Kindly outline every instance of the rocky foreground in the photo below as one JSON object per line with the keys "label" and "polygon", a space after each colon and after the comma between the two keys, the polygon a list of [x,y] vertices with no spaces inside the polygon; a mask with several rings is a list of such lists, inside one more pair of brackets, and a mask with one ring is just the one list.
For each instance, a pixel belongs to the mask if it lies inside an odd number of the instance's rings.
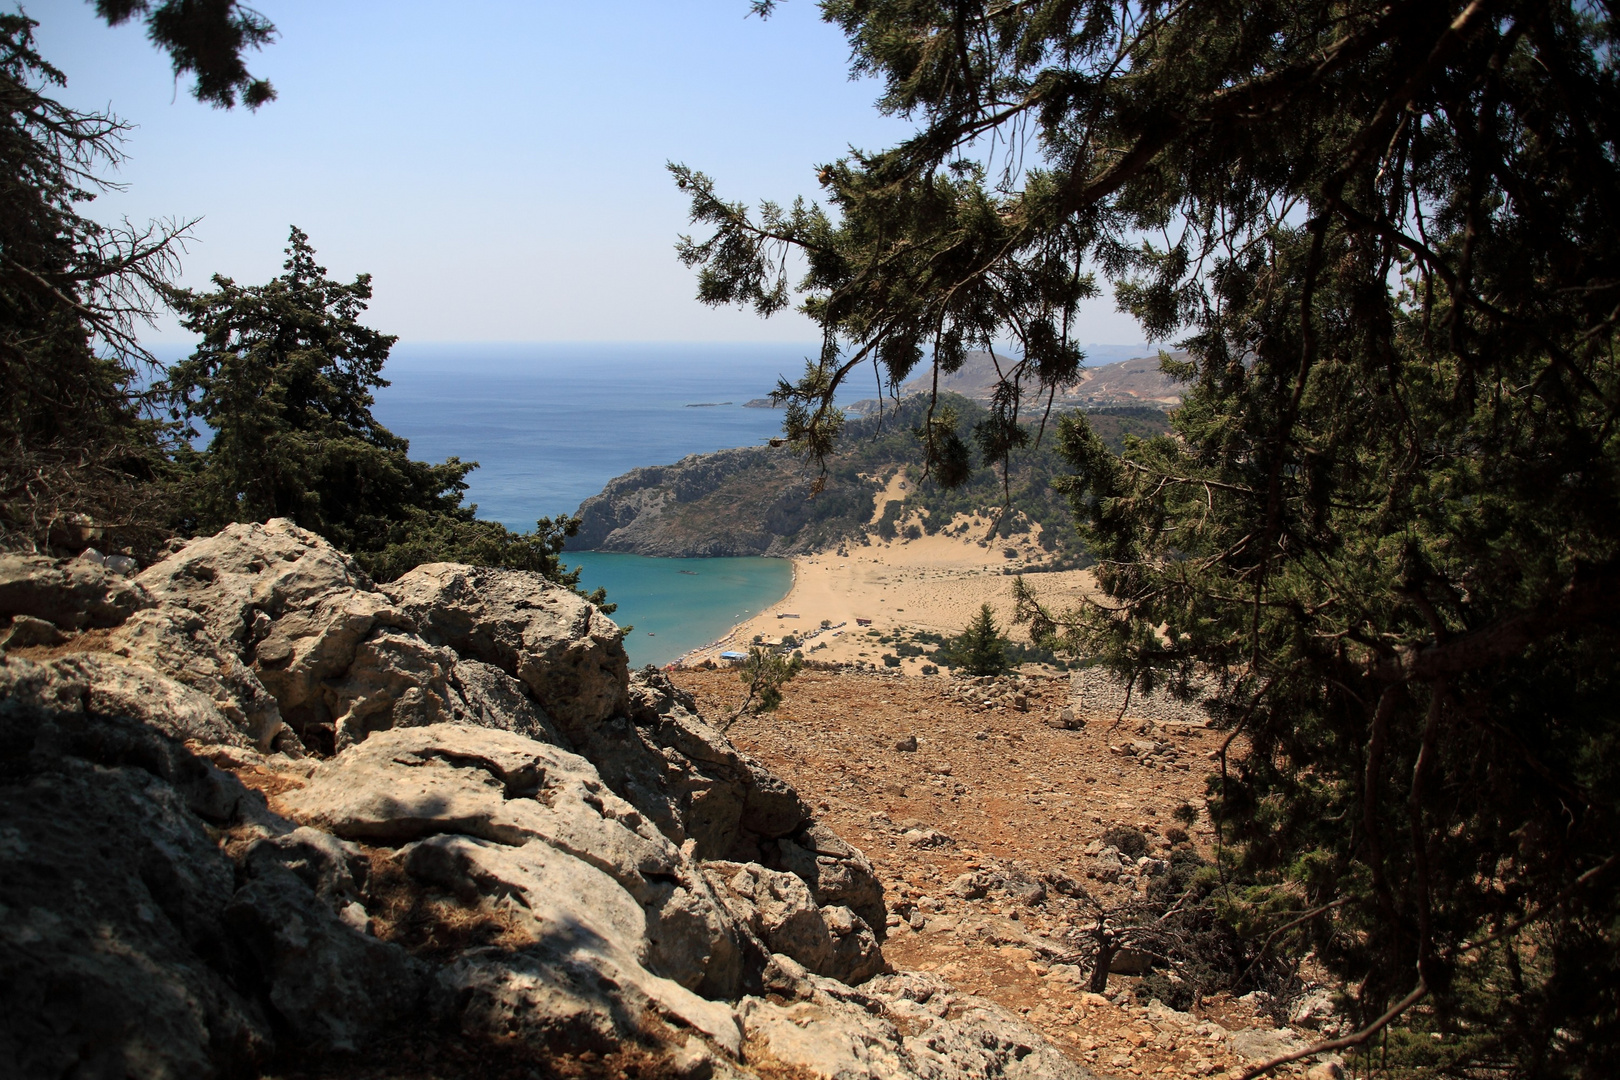
{"label": "rocky foreground", "polygon": [[1088,1074],[1012,1012],[922,972],[892,972],[881,951],[890,913],[870,861],[816,818],[794,788],[735,747],[696,712],[693,699],[654,673],[629,674],[617,627],[579,597],[534,575],[434,563],[378,588],[344,555],[291,523],[273,520],[193,541],[131,579],[97,558],[0,556],[0,1076],[108,1077],[625,1075],[703,1077],[1080,1077]]}

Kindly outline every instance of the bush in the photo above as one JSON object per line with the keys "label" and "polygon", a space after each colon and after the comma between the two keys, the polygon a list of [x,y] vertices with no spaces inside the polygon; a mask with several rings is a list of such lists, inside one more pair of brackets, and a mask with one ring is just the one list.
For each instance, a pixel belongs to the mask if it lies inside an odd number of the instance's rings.
{"label": "bush", "polygon": [[1134,859],[1146,854],[1149,848],[1149,842],[1145,834],[1134,828],[1123,826],[1115,826],[1106,830],[1102,837],[1104,843],[1117,849],[1124,855]]}
{"label": "bush", "polygon": [[901,663],[901,659],[897,656],[889,653],[885,653],[880,656],[885,667],[898,667]]}

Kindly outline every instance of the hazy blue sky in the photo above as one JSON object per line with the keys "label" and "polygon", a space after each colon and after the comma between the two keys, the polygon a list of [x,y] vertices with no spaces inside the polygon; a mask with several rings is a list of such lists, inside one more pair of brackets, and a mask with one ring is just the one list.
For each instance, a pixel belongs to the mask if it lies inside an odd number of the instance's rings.
{"label": "hazy blue sky", "polygon": [[[848,80],[846,43],[809,0],[790,0],[768,22],[746,17],[747,0],[604,0],[582,3],[263,0],[255,6],[278,26],[280,40],[250,59],[250,70],[273,81],[280,97],[256,112],[218,110],[195,103],[136,24],[109,30],[83,0],[36,0],[24,9],[37,20],[40,51],[68,75],[65,101],[83,108],[109,108],[134,125],[118,178],[129,189],[97,199],[92,212],[101,218],[201,217],[185,265],[185,282],[202,286],[212,272],[260,283],[279,271],[289,223],[304,228],[333,276],[373,273],[372,325],[410,341],[807,341],[814,326],[794,312],[764,322],[746,311],[710,309],[695,302],[693,275],[672,254],[676,235],[687,230],[686,205],[663,166],[679,160],[715,176],[725,196],[752,201],[816,194],[815,166],[856,147],[889,146],[909,128],[875,111],[876,83]],[[1087,309],[1079,341],[1139,342],[1135,323],[1099,299]],[[177,340],[180,330],[165,322],[151,339]]]}

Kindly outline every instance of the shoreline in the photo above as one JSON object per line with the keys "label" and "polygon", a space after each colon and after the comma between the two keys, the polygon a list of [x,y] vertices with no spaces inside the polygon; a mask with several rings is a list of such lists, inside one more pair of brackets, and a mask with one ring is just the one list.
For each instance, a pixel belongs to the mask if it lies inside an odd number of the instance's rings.
{"label": "shoreline", "polygon": [[746,649],[756,638],[773,645],[792,635],[800,643],[806,660],[830,663],[862,663],[908,675],[921,675],[926,657],[902,657],[898,666],[883,666],[881,656],[898,641],[919,634],[952,637],[962,632],[984,603],[989,604],[1006,637],[1025,638],[1011,622],[1013,581],[1022,573],[1048,603],[1062,609],[1095,592],[1095,579],[1089,570],[1041,570],[1047,554],[1040,549],[1038,533],[990,541],[978,540],[989,530],[989,518],[965,516],[932,536],[884,541],[872,536],[837,549],[790,557],[794,578],[785,596],[711,642],[683,653],[672,665],[679,670],[719,661],[721,651]]}

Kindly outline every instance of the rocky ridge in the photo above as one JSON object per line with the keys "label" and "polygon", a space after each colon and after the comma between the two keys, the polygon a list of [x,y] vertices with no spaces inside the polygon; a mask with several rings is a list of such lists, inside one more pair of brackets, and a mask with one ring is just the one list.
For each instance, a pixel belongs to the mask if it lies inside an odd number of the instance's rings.
{"label": "rocky ridge", "polygon": [[616,626],[578,596],[535,575],[433,563],[379,588],[330,544],[282,520],[198,538],[132,578],[102,560],[0,555],[0,1068],[8,1076],[390,1075],[437,1055],[434,1075],[483,1075],[567,1063],[571,1075],[908,1077],[1085,1076],[1016,1015],[925,974],[889,973],[881,948],[889,913],[870,861],[815,817],[798,793],[702,720],[692,699],[655,672],[629,673]]}

